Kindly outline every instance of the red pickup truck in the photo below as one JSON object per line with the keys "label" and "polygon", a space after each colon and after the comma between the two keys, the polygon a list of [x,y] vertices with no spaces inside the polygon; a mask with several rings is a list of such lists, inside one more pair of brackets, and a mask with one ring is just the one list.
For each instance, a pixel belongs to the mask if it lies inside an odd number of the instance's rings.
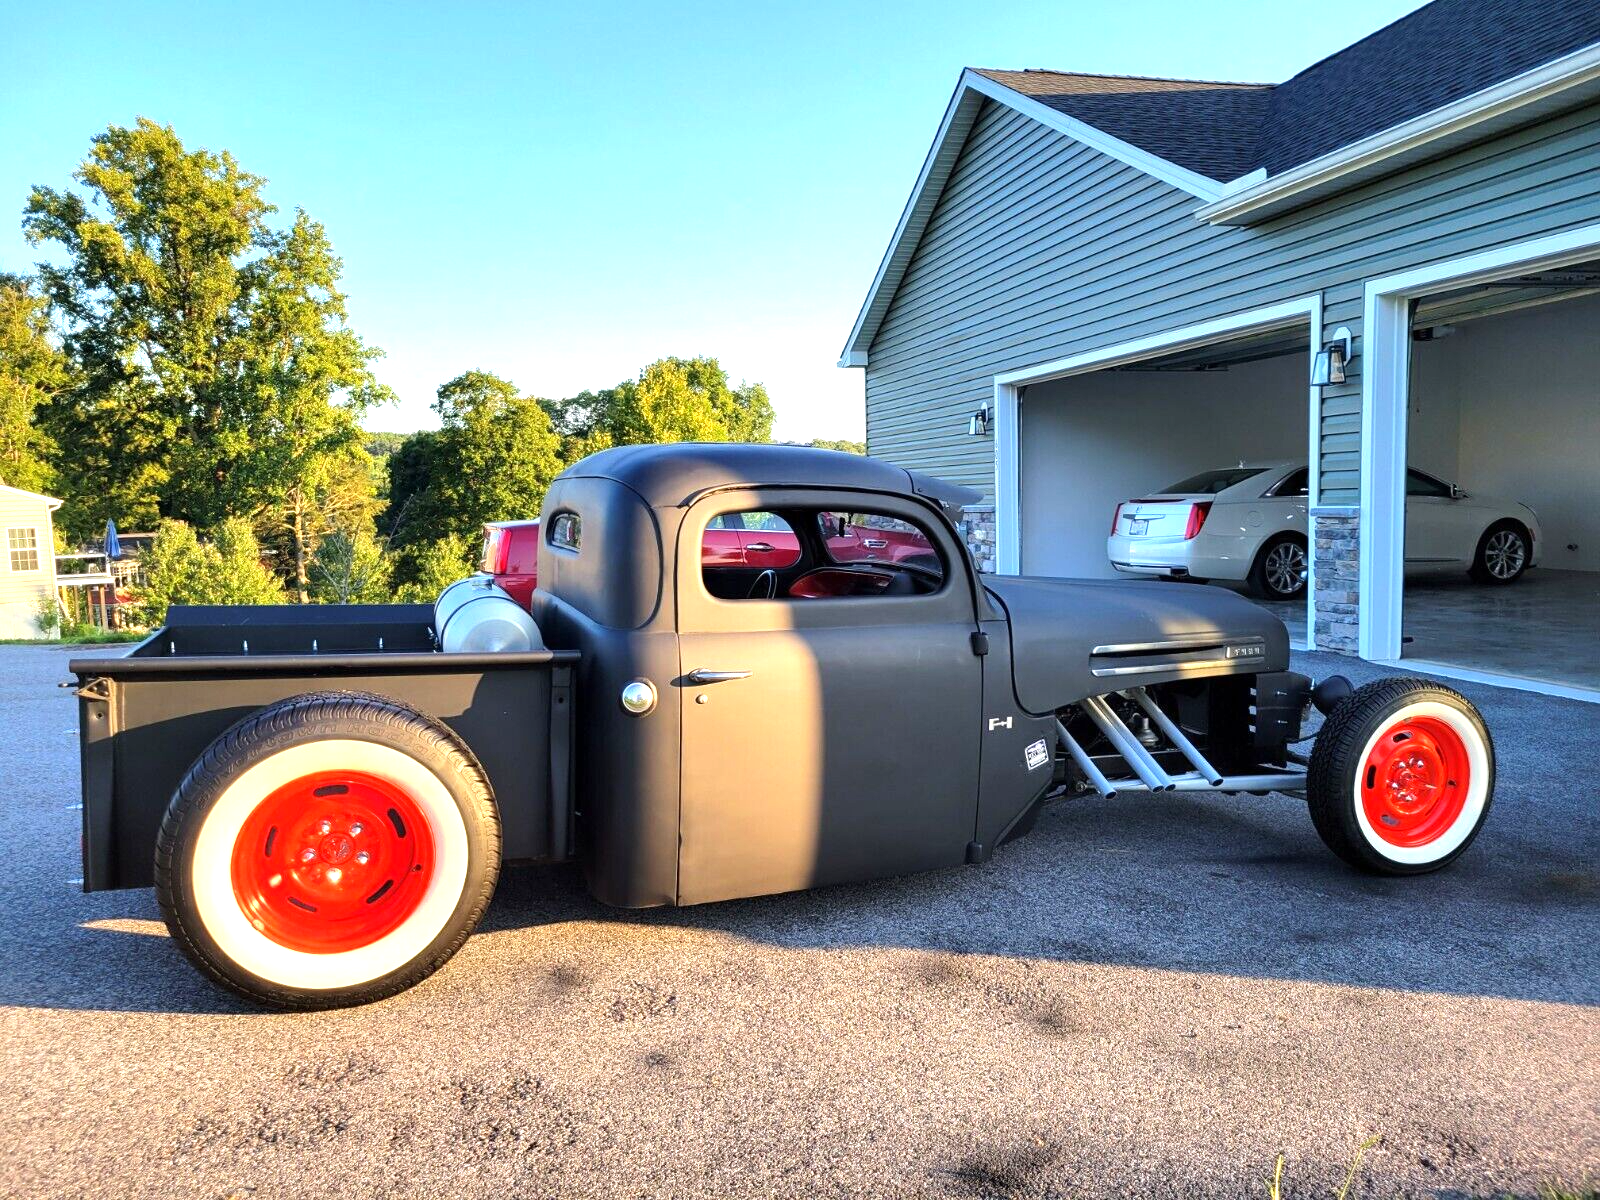
{"label": "red pickup truck", "polygon": [[[713,518],[703,535],[702,562],[705,566],[782,570],[793,565],[801,555],[799,538],[781,517],[768,513],[733,513]],[[913,527],[880,527],[854,524],[849,514],[825,513],[819,515],[827,551],[836,563],[879,561],[939,564],[931,544]],[[539,519],[486,523],[480,570],[489,575],[525,609],[537,585]]]}

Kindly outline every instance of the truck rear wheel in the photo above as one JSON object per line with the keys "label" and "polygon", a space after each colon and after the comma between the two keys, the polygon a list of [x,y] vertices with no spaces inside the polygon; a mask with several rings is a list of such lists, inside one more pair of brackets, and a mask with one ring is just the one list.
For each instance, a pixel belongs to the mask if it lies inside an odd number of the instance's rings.
{"label": "truck rear wheel", "polygon": [[1405,875],[1429,872],[1447,865],[1467,849],[1488,814],[1494,787],[1494,750],[1487,728],[1472,704],[1452,689],[1418,678],[1389,678],[1366,685],[1338,703],[1316,738],[1307,779],[1310,814],[1319,834],[1334,853],[1353,866],[1386,874]]}
{"label": "truck rear wheel", "polygon": [[169,806],[158,835],[155,870],[157,894],[168,928],[181,950],[210,978],[258,1003],[289,1009],[331,1008],[374,1001],[410,987],[446,963],[479,922],[493,893],[500,862],[500,825],[486,779],[471,753],[448,728],[396,702],[360,693],[320,693],[291,698],[254,713],[221,735],[189,770]]}

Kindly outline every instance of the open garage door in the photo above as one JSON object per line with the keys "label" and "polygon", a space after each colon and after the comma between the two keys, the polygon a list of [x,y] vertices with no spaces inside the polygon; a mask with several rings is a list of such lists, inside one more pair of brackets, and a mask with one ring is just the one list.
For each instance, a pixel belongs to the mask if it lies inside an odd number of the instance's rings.
{"label": "open garage door", "polygon": [[1600,465],[1600,262],[1598,258],[1416,297],[1412,313],[1406,449],[1402,658],[1600,690],[1600,508],[1594,500]]}
{"label": "open garage door", "polygon": [[1280,615],[1297,645],[1305,643],[1308,620],[1308,397],[1310,321],[1306,319],[1018,386],[1016,458],[1020,569],[1026,574],[1089,578],[1157,578],[1222,586],[1249,593]]}

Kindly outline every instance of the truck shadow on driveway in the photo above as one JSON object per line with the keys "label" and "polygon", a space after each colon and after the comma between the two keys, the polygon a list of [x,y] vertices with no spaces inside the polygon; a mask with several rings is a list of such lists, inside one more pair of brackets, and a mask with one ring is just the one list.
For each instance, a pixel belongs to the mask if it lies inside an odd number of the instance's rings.
{"label": "truck shadow on driveway", "polygon": [[546,920],[607,920],[715,932],[794,950],[881,947],[1099,964],[1304,982],[1579,1004],[1600,1004],[1600,877],[1577,845],[1559,855],[1491,825],[1483,841],[1443,874],[1399,879],[1359,875],[1331,857],[1311,829],[1299,800],[1271,797],[1064,801],[1047,810],[1030,836],[1003,848],[984,866],[690,908],[617,912],[590,901],[576,872],[509,871],[481,932],[488,938]]}
{"label": "truck shadow on driveway", "polygon": [[[546,927],[582,922],[717,933],[789,950],[890,948],[1087,963],[1243,977],[1577,1004],[1600,1004],[1600,882],[1579,837],[1559,851],[1516,820],[1490,820],[1481,842],[1445,873],[1404,880],[1356,874],[1329,856],[1312,832],[1298,800],[1274,797],[1188,797],[1063,801],[1048,808],[1030,836],[1000,849],[989,863],[976,867],[682,909],[614,910],[589,898],[576,868],[508,867],[475,942],[479,952],[444,967],[441,979],[460,971],[491,972],[473,987],[515,992]],[[68,1009],[197,1013],[248,1013],[257,1011],[204,982],[168,943],[150,890],[84,896],[35,914],[33,935],[11,944],[0,980],[0,1004]],[[515,950],[501,972],[497,947]]]}

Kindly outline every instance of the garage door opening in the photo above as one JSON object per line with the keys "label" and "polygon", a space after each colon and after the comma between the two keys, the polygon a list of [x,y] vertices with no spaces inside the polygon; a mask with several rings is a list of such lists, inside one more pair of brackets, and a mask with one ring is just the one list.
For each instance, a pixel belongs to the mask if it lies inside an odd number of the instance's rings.
{"label": "garage door opening", "polygon": [[1017,385],[1015,395],[1018,567],[1025,574],[1086,578],[1164,578],[1183,584],[1207,583],[1248,594],[1283,618],[1295,643],[1304,646],[1310,622],[1308,408],[1310,317],[1227,337]]}
{"label": "garage door opening", "polygon": [[1412,304],[1406,432],[1402,659],[1600,690],[1600,510],[1593,497],[1600,457],[1600,257],[1553,268],[1513,272],[1501,278],[1417,297]]}

